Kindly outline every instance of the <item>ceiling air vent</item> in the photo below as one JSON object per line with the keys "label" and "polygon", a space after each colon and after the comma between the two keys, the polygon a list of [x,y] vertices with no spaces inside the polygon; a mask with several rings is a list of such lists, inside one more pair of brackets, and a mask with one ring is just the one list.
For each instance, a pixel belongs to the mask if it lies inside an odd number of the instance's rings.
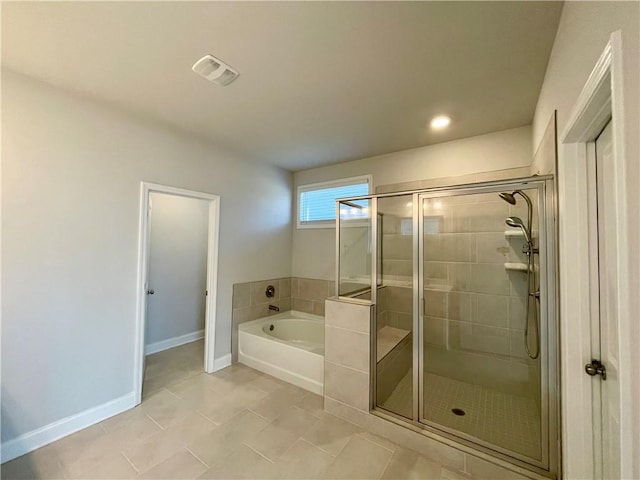
{"label": "ceiling air vent", "polygon": [[231,67],[220,60],[210,55],[205,55],[193,65],[192,70],[204,78],[212,82],[222,86],[226,86],[235,80],[239,75],[239,73]]}

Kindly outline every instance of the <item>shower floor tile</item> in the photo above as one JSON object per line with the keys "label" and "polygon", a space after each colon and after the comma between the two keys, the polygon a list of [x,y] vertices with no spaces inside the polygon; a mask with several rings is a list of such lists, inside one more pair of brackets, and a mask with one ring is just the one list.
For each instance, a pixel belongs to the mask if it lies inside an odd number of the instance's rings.
{"label": "shower floor tile", "polygon": [[[529,457],[539,459],[541,454],[540,435],[540,415],[534,399],[504,393],[481,386],[455,380],[433,374],[427,374],[425,385],[425,409],[424,416],[430,421],[480,439],[505,449]],[[393,412],[405,412],[412,410],[412,378],[409,372],[399,383],[382,407]],[[464,416],[455,415],[451,409],[459,409],[465,412]]]}

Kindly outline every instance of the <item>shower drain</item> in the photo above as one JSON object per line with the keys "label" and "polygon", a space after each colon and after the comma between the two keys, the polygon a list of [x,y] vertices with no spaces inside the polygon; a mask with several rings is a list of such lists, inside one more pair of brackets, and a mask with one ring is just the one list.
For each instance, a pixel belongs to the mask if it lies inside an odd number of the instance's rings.
{"label": "shower drain", "polygon": [[465,411],[459,408],[454,408],[450,411],[456,415],[459,416],[463,416],[467,413]]}

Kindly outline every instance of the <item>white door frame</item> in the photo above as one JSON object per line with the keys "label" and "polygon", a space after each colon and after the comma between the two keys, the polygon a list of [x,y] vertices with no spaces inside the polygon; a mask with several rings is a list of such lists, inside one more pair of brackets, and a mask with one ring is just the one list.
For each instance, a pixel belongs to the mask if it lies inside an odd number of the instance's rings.
{"label": "white door frame", "polygon": [[141,182],[140,193],[137,287],[137,299],[135,337],[134,380],[134,390],[136,397],[136,404],[141,403],[144,372],[146,304],[146,288],[149,257],[150,230],[149,205],[149,197],[152,192],[179,196],[209,201],[209,208],[207,268],[206,288],[207,292],[205,307],[205,341],[204,370],[209,373],[214,371],[215,357],[214,353],[215,345],[215,329],[217,289],[217,273],[219,237],[220,196],[173,187],[145,182]]}
{"label": "white door frame", "polygon": [[589,203],[590,198],[588,172],[589,162],[594,161],[595,140],[610,118],[613,122],[613,161],[611,166],[616,187],[617,264],[619,283],[617,302],[619,315],[618,324],[620,343],[620,438],[622,478],[632,478],[634,469],[632,391],[634,383],[631,356],[632,348],[630,335],[631,305],[628,252],[632,242],[626,220],[629,200],[625,183],[628,160],[625,155],[622,52],[621,33],[617,31],[611,34],[610,39],[574,105],[564,132],[561,136],[558,167],[560,275],[561,321],[561,357],[563,440],[563,468],[565,478],[596,478],[599,467],[597,458],[602,446],[597,444],[599,421],[594,415],[599,415],[599,386],[594,379],[584,374],[584,365],[591,360],[592,345],[599,341],[599,331],[593,331],[597,321],[590,300],[597,263],[593,265],[593,231],[588,230],[595,214]]}

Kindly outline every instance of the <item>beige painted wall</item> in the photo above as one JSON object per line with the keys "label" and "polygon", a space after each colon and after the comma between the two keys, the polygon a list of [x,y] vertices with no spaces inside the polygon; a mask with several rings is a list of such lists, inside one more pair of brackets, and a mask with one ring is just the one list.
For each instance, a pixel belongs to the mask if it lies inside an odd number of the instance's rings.
{"label": "beige painted wall", "polygon": [[[558,30],[534,117],[533,126],[534,150],[538,146],[553,109],[558,110],[558,132],[560,140],[565,129],[573,106],[596,62],[605,48],[612,32],[620,29],[622,36],[623,62],[625,142],[624,147],[627,158],[627,216],[624,220],[630,229],[631,244],[635,245],[640,237],[640,146],[640,65],[640,5],[637,1],[621,2],[587,1],[565,2]],[[640,312],[640,256],[640,252],[636,247],[630,250],[629,281],[633,304],[631,312]],[[632,452],[640,452],[640,378],[636,375],[634,384],[626,386],[631,391],[634,415],[632,433],[633,440]],[[640,342],[640,323],[632,320],[630,332],[621,332],[620,338],[631,346],[631,365],[640,365],[640,351],[637,347]],[[634,455],[635,470],[634,479],[640,475],[640,456]],[[559,148],[559,162],[563,162],[563,149]],[[550,171],[554,166],[547,163],[546,168]],[[564,219],[560,211],[560,223]]]}
{"label": "beige painted wall", "polygon": [[[531,163],[531,128],[527,126],[518,128],[415,149],[397,152],[325,167],[301,171],[294,173],[294,196],[298,185],[331,180],[372,173],[374,191],[377,186],[428,179],[475,174],[489,171],[523,167],[528,167]],[[333,280],[335,273],[335,229],[298,229],[293,223],[293,243],[292,266],[294,276]]]}
{"label": "beige painted wall", "polygon": [[4,70],[2,76],[2,383],[2,441],[6,441],[56,421],[131,393],[133,389],[139,194],[141,180],[221,195],[221,207],[216,330],[216,358],[230,353],[231,335],[232,284],[259,278],[288,277],[291,273],[291,173],[277,168],[254,163],[233,156],[204,141],[140,119],[110,107]]}

